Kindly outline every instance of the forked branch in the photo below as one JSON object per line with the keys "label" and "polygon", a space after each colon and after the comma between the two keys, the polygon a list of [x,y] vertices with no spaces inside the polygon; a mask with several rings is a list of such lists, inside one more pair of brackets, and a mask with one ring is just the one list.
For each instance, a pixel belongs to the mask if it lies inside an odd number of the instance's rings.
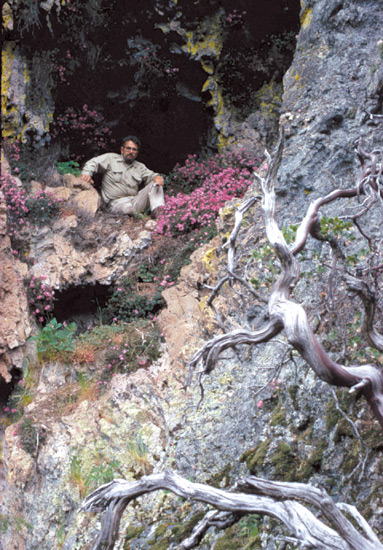
{"label": "forked branch", "polygon": [[[360,146],[358,150],[358,156],[362,164],[362,171],[355,187],[347,189],[336,189],[327,195],[312,202],[297,231],[294,243],[288,246],[276,220],[275,188],[277,171],[282,158],[283,140],[282,136],[273,156],[268,155],[269,164],[265,178],[256,175],[261,184],[263,193],[263,207],[267,237],[279,258],[281,265],[280,274],[271,291],[268,303],[269,320],[256,331],[239,330],[214,338],[208,342],[191,358],[188,379],[189,384],[195,371],[201,376],[212,371],[223,350],[241,343],[254,345],[271,340],[275,335],[284,330],[288,341],[299,353],[320,378],[331,385],[349,387],[353,392],[355,388],[360,389],[370,405],[372,410],[379,422],[383,427],[383,371],[375,365],[354,365],[346,367],[333,361],[322,347],[311,329],[304,308],[290,300],[290,296],[299,279],[300,267],[296,257],[297,253],[303,249],[311,232],[318,220],[318,212],[322,206],[344,197],[353,197],[365,194],[373,200],[381,200],[382,194],[381,176],[383,164],[378,162],[377,157],[381,152],[366,153]],[[371,314],[368,316],[370,341],[380,346],[379,336],[373,329]],[[238,233],[237,223],[234,230]]]}
{"label": "forked branch", "polygon": [[[116,480],[99,488],[86,498],[81,509],[82,511],[97,512],[103,511],[102,529],[92,550],[113,550],[118,534],[119,525],[123,511],[131,501],[145,494],[160,490],[169,490],[182,498],[210,505],[221,512],[209,511],[187,539],[182,542],[180,548],[184,550],[195,548],[202,539],[208,528],[213,525],[219,528],[225,528],[237,522],[243,515],[255,513],[273,517],[283,522],[296,542],[307,548],[314,548],[321,550],[383,550],[383,546],[367,523],[354,507],[346,507],[361,529],[356,529],[325,491],[305,484],[268,481],[254,477],[249,477],[238,482],[230,492],[206,485],[191,482],[171,471],[165,473],[146,476],[135,482]],[[321,516],[314,515],[305,505],[314,506]]]}

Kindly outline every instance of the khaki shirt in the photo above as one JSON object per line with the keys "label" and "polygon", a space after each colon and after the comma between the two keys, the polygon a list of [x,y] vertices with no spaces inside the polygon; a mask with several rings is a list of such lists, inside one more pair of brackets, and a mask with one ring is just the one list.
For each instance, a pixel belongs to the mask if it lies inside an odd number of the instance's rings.
{"label": "khaki shirt", "polygon": [[97,173],[103,174],[101,193],[103,201],[107,204],[113,200],[129,196],[136,196],[141,185],[147,186],[158,174],[150,170],[142,163],[135,160],[130,164],[126,163],[121,155],[114,153],[107,153],[96,157],[95,157],[85,163],[82,173],[91,176]]}

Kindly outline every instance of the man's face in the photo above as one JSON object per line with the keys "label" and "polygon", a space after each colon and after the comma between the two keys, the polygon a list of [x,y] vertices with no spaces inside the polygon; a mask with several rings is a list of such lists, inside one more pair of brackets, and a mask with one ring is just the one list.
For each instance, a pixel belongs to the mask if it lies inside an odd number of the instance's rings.
{"label": "man's face", "polygon": [[131,163],[137,158],[138,154],[138,148],[136,144],[132,141],[128,140],[125,144],[121,149],[121,154],[125,162],[129,164]]}

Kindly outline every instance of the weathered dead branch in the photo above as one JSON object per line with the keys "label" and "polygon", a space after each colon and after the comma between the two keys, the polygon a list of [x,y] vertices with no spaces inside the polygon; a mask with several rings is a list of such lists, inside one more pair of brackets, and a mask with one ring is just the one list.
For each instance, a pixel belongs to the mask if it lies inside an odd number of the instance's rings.
{"label": "weathered dead branch", "polygon": [[371,290],[365,281],[349,275],[346,275],[345,280],[349,289],[359,296],[363,304],[365,314],[364,316],[362,329],[365,336],[370,345],[383,352],[383,336],[374,328],[374,319],[376,307],[376,300],[375,295]]}
{"label": "weathered dead branch", "polygon": [[244,213],[257,202],[261,200],[261,196],[255,196],[246,200],[241,206],[236,209],[235,216],[235,224],[233,229],[228,240],[222,248],[228,245],[228,269],[229,273],[234,272],[235,268],[235,247],[236,239],[242,223]]}
{"label": "weathered dead branch", "polygon": [[[383,550],[383,546],[367,523],[355,508],[344,505],[343,509],[350,513],[359,526],[359,531],[346,517],[325,491],[305,484],[268,481],[254,477],[249,477],[239,481],[230,492],[198,483],[192,483],[170,470],[164,473],[151,475],[134,482],[116,480],[99,488],[86,498],[81,509],[82,511],[97,512],[103,511],[101,531],[92,550],[112,550],[117,539],[120,520],[127,505],[133,500],[145,494],[160,490],[169,490],[183,498],[211,505],[221,512],[209,511],[187,539],[183,541],[180,548],[184,550],[195,548],[202,539],[208,528],[213,525],[222,529],[227,527],[238,521],[243,515],[255,513],[273,517],[284,523],[296,542],[307,548],[314,548],[321,550]],[[305,505],[314,506],[322,519],[317,518]]]}
{"label": "weathered dead branch", "polygon": [[[325,491],[305,484],[277,482],[251,477],[241,480],[229,491],[190,482],[170,470],[164,473],[148,476],[132,483],[122,480],[116,480],[97,489],[84,502],[82,511],[103,512],[101,531],[93,550],[112,550],[117,539],[121,516],[130,502],[140,496],[159,490],[169,490],[183,498],[213,506],[217,511],[209,511],[179,548],[185,550],[197,547],[210,526],[223,529],[235,523],[246,514],[256,513],[279,519],[292,535],[284,539],[307,548],[322,550],[383,550],[383,546],[367,523],[355,508],[343,503],[335,504]],[[291,293],[298,282],[300,267],[295,255],[305,247],[309,235],[316,234],[320,207],[339,199],[366,195],[369,205],[382,198],[382,164],[377,161],[378,152],[367,153],[359,146],[358,154],[362,167],[361,175],[355,187],[348,189],[337,189],[312,203],[298,229],[294,243],[288,246],[277,224],[275,212],[275,190],[276,177],[282,156],[283,142],[281,138],[274,156],[267,155],[269,166],[265,178],[258,177],[263,191],[263,206],[267,238],[278,256],[281,266],[280,274],[271,291],[268,303],[268,315],[256,330],[239,329],[216,337],[205,344],[191,359],[187,386],[196,374],[203,392],[202,377],[212,372],[223,351],[241,344],[256,345],[271,340],[283,330],[291,346],[295,348],[319,377],[331,385],[349,387],[351,391],[360,391],[366,398],[379,422],[383,427],[383,373],[376,365],[360,365],[344,366],[331,360],[311,330],[304,308],[290,300]],[[347,278],[348,287],[360,297],[365,307],[364,331],[369,342],[382,351],[382,337],[374,327],[375,299],[364,282],[356,278]],[[240,279],[234,272],[236,240],[244,211],[255,202],[256,198],[241,207],[229,243],[229,256],[228,275],[213,288],[209,299],[210,304],[225,281]],[[260,299],[252,292],[254,299]]]}
{"label": "weathered dead branch", "polygon": [[[355,187],[347,189],[336,189],[327,195],[312,202],[297,231],[294,243],[288,246],[276,221],[275,209],[276,205],[275,196],[276,175],[281,161],[283,148],[283,135],[281,137],[273,157],[267,154],[269,165],[265,178],[256,175],[262,187],[263,195],[262,207],[264,212],[267,238],[281,261],[281,272],[271,291],[268,303],[269,320],[256,331],[237,330],[215,338],[206,343],[191,359],[189,369],[188,384],[190,384],[194,371],[198,371],[200,384],[202,374],[207,374],[212,371],[222,351],[238,344],[257,344],[268,341],[284,329],[289,343],[296,349],[307,363],[320,378],[331,385],[348,387],[353,391],[358,388],[368,401],[375,416],[383,427],[383,371],[375,365],[360,365],[344,366],[333,361],[322,347],[311,329],[304,308],[288,299],[298,281],[300,269],[296,256],[304,247],[311,232],[315,231],[320,208],[340,198],[358,196],[365,193],[375,200],[380,200],[382,190],[380,181],[382,170],[381,164],[376,161],[379,152],[367,153],[359,146],[358,155],[362,165],[361,175]],[[371,314],[366,316],[370,321],[369,330],[370,342],[381,343],[372,327]],[[239,227],[235,226],[235,238]],[[371,300],[369,306],[371,311]]]}

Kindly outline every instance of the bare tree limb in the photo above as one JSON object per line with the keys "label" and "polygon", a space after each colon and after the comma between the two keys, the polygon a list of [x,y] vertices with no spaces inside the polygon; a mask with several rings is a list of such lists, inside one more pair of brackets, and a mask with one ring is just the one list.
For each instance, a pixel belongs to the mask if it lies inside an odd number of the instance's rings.
{"label": "bare tree limb", "polygon": [[227,242],[223,246],[222,248],[228,246],[228,271],[233,272],[235,268],[235,245],[237,236],[242,223],[243,215],[246,211],[258,201],[261,200],[261,196],[253,196],[242,203],[240,207],[236,209],[235,214],[235,224],[233,229]]}
{"label": "bare tree limb", "polygon": [[199,374],[207,374],[212,371],[220,355],[224,350],[240,344],[258,344],[269,340],[280,332],[283,328],[280,322],[276,319],[269,321],[257,330],[253,331],[243,329],[239,329],[226,334],[217,336],[205,344],[192,358],[189,365],[189,372],[186,386],[190,385],[195,370],[200,363],[202,363],[202,370],[199,371]]}
{"label": "bare tree limb", "polygon": [[376,299],[375,295],[365,281],[358,278],[347,275],[345,278],[348,288],[357,294],[363,303],[365,315],[364,316],[362,329],[367,340],[371,346],[383,352],[383,335],[377,332],[374,326],[374,319],[376,307]]}
{"label": "bare tree limb", "polygon": [[[351,514],[361,528],[362,534],[354,527],[353,523],[346,518],[325,491],[305,484],[267,481],[252,476],[238,482],[231,492],[189,481],[169,470],[164,473],[147,476],[135,482],[128,482],[124,480],[115,480],[99,488],[86,498],[80,511],[97,512],[103,511],[102,528],[92,550],[113,550],[118,534],[118,529],[122,514],[128,504],[133,500],[145,494],[160,490],[169,490],[181,497],[213,506],[225,514],[209,512],[185,542],[180,546],[184,550],[192,548],[198,545],[209,526],[213,525],[224,528],[238,521],[243,515],[255,513],[271,516],[283,522],[292,535],[306,548],[314,548],[318,550],[383,550],[383,546],[367,523],[353,507]],[[316,507],[328,524],[318,518],[302,503]],[[346,510],[350,513],[350,506]]]}
{"label": "bare tree limb", "polygon": [[289,248],[276,221],[276,206],[275,195],[276,175],[281,161],[283,148],[283,134],[272,157],[267,154],[269,165],[265,177],[256,176],[262,187],[263,195],[262,207],[264,212],[267,238],[276,251],[281,263],[281,271],[279,277],[273,287],[268,301],[269,321],[255,332],[239,330],[214,338],[208,342],[192,357],[189,367],[188,385],[190,384],[194,369],[202,362],[199,379],[201,383],[201,375],[211,373],[222,351],[239,343],[256,344],[267,341],[284,329],[288,342],[292,345],[320,378],[331,385],[359,388],[369,403],[374,414],[383,428],[383,371],[374,365],[362,365],[342,366],[331,359],[316,338],[310,327],[306,314],[302,306],[291,301],[289,296],[299,280],[300,266],[295,256],[305,245],[309,234],[317,222],[319,209],[324,205],[343,197],[353,197],[363,193],[370,193],[376,197],[381,196],[382,190],[379,181],[381,174],[381,163],[377,163],[377,152],[367,153],[359,145],[358,154],[362,164],[362,173],[355,187],[348,189],[336,189],[327,195],[312,202],[308,209],[307,213],[297,230],[295,241]]}

